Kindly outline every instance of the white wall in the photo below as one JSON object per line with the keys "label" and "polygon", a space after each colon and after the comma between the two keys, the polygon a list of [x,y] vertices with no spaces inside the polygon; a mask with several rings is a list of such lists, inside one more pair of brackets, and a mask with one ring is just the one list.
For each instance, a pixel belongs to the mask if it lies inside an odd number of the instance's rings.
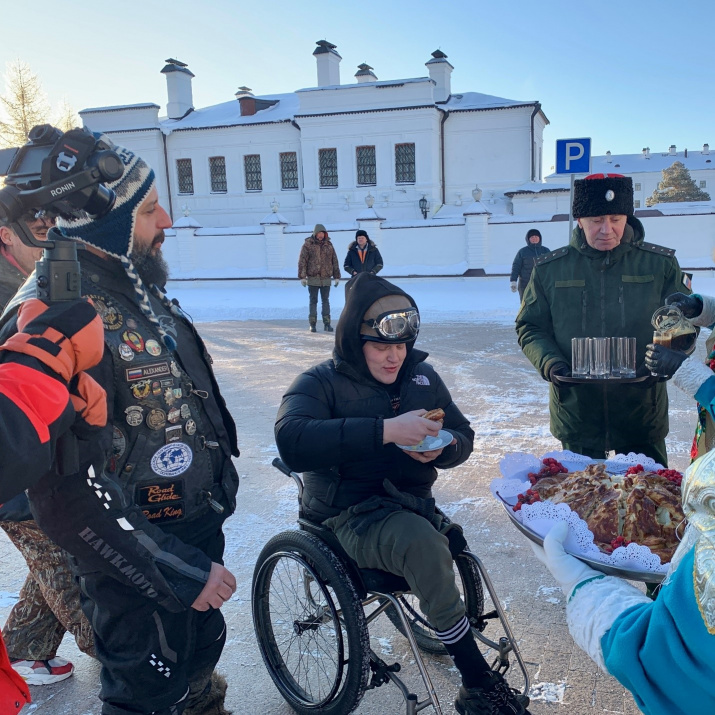
{"label": "white wall", "polygon": [[[430,275],[462,275],[469,269],[482,269],[488,274],[509,273],[516,252],[525,245],[525,234],[529,228],[539,228],[545,245],[552,250],[568,244],[568,221],[507,221],[505,216],[468,215],[460,222],[443,223],[429,220],[423,223],[377,222],[367,230],[379,248],[384,260],[383,274],[387,276]],[[165,243],[165,253],[174,278],[223,278],[296,277],[298,256],[304,240],[311,232],[312,226],[271,226],[269,230],[277,230],[283,243],[279,263],[269,261],[265,226],[260,226],[252,233],[223,231],[180,229],[169,234]],[[702,215],[643,217],[647,241],[676,249],[680,265],[685,268],[714,268],[713,251],[715,247],[715,214]],[[327,227],[341,267],[349,245],[354,239],[356,227],[337,226],[333,229],[328,222]]]}

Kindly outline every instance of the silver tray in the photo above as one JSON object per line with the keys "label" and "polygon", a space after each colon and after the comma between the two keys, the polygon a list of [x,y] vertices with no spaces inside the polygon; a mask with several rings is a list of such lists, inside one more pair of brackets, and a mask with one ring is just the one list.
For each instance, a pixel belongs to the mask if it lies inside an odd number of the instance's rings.
{"label": "silver tray", "polygon": [[[580,555],[570,554],[595,570],[608,575],[614,576],[633,581],[640,581],[648,583],[661,583],[666,576],[662,573],[645,571],[622,568],[596,561]],[[540,546],[543,546],[543,538],[518,520],[515,515],[510,505],[500,497],[504,509],[510,519],[518,529],[529,539]]]}

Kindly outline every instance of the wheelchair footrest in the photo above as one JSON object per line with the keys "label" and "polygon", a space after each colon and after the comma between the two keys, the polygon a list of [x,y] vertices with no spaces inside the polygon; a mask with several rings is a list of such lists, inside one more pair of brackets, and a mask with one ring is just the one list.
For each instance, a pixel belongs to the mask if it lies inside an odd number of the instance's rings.
{"label": "wheelchair footrest", "polygon": [[370,668],[372,672],[372,676],[370,682],[367,687],[367,690],[382,686],[390,681],[389,673],[398,673],[401,669],[401,665],[397,663],[389,665],[371,651],[370,660]]}

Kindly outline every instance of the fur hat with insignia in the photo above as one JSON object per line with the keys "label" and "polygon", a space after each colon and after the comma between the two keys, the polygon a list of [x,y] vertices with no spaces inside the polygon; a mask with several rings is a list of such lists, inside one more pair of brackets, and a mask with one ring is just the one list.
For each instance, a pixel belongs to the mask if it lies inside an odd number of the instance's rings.
{"label": "fur hat with insignia", "polygon": [[631,178],[617,174],[593,174],[574,182],[573,218],[592,217],[611,215],[621,215],[632,216],[634,212],[633,183]]}

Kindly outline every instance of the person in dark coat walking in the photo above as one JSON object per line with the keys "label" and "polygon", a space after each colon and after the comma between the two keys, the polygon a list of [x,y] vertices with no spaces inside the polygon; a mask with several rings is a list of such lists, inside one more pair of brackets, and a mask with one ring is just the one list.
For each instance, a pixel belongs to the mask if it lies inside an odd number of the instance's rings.
{"label": "person in dark coat walking", "polygon": [[366,272],[376,274],[383,268],[383,260],[379,250],[374,242],[369,237],[365,230],[360,229],[356,233],[356,240],[349,245],[347,254],[344,263],[344,268],[350,277],[359,273]]}
{"label": "person in dark coat walking", "polygon": [[524,291],[530,279],[537,257],[550,252],[548,248],[542,245],[542,237],[539,229],[529,229],[526,234],[526,246],[518,251],[512,265],[510,280],[511,291],[516,292],[518,287],[520,299],[522,301]]}
{"label": "person in dark coat walking", "polygon": [[[463,683],[455,706],[460,714],[524,715],[526,710],[501,675],[490,670],[473,637],[455,581],[452,555],[467,546],[459,526],[447,521],[436,511],[432,490],[438,471],[462,465],[472,452],[474,433],[435,369],[426,362],[427,354],[414,348],[419,328],[419,313],[413,298],[396,286],[372,274],[362,272],[347,282],[345,308],[338,322],[333,357],[299,375],[283,397],[275,427],[276,443],[282,459],[293,470],[304,473],[303,509],[306,517],[330,528],[359,568],[378,568],[405,577],[461,674]],[[430,451],[414,451],[399,445],[415,445],[439,435],[443,437]],[[443,424],[422,418],[426,411],[439,408],[444,410]]]}

